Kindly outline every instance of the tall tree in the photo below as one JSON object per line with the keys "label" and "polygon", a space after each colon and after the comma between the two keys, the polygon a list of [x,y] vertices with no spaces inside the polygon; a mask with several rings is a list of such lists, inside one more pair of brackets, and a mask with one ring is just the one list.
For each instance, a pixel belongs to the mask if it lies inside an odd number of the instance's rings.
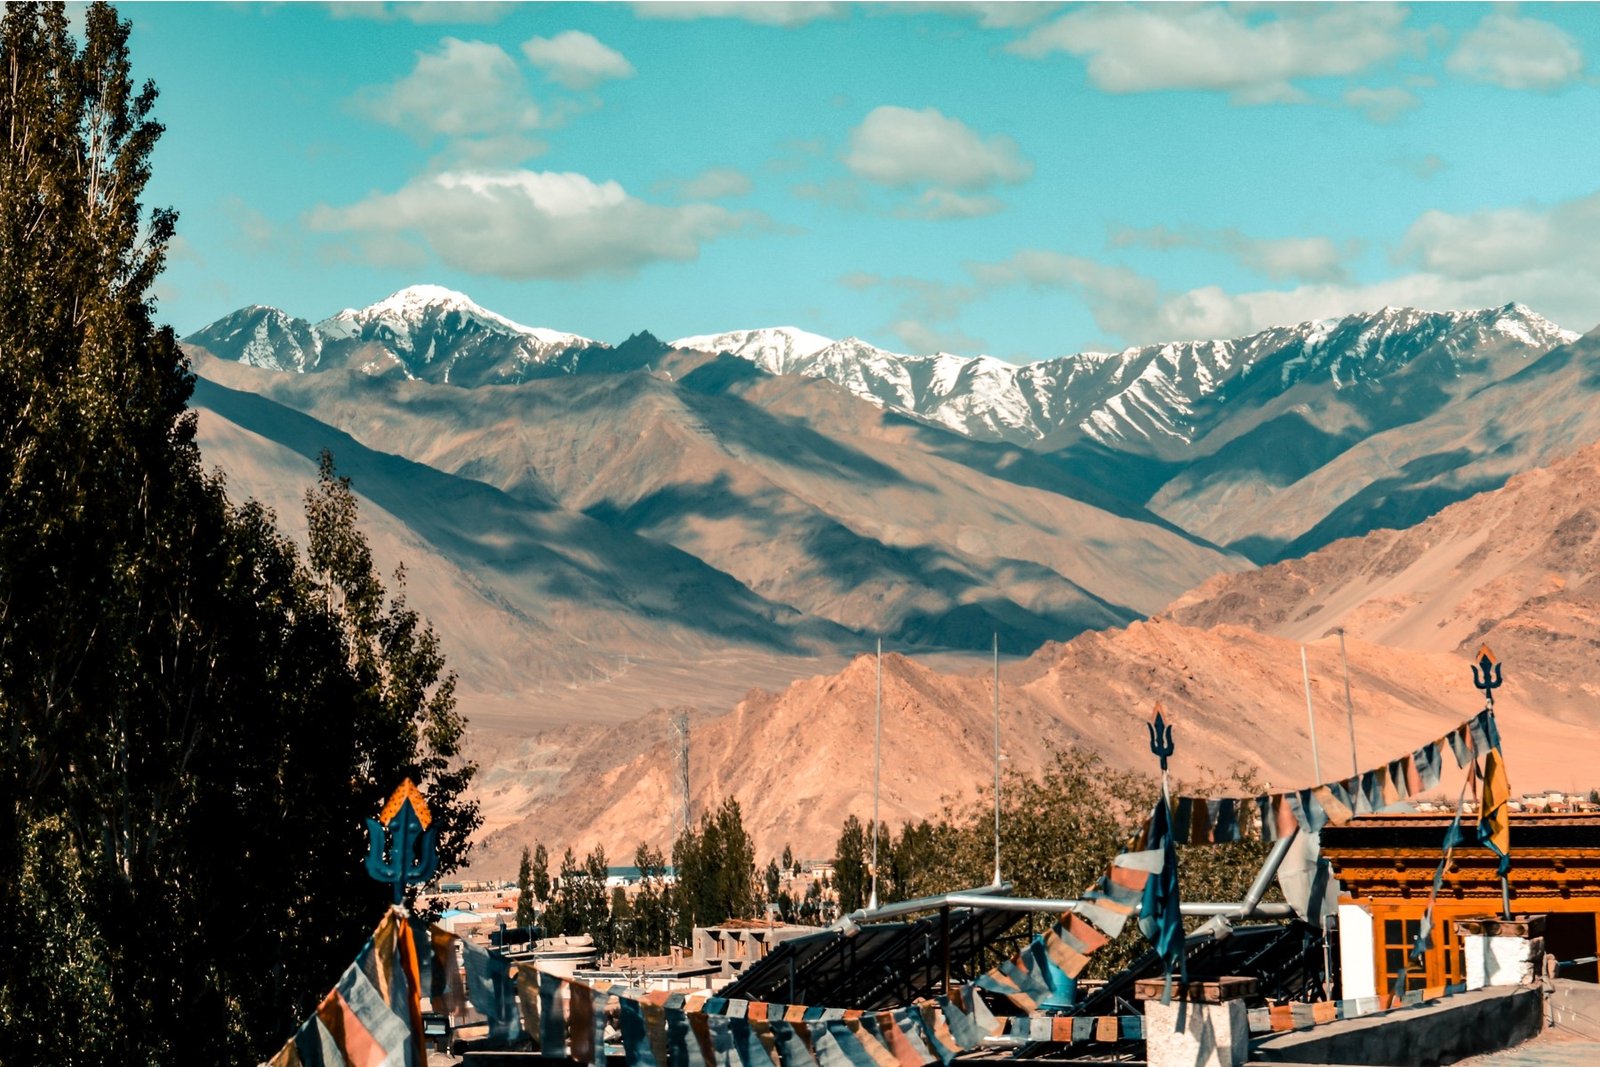
{"label": "tall tree", "polygon": [[433,633],[375,578],[348,492],[327,463],[312,499],[311,566],[259,505],[230,503],[221,480],[203,473],[187,403],[194,380],[171,330],[156,325],[151,295],[177,215],[141,204],[158,135],[155,87],[133,81],[128,24],[100,2],[87,9],[79,44],[60,5],[8,4],[0,34],[0,352],[0,765],[0,943],[31,949],[0,954],[0,1043],[7,1063],[251,1062],[270,1052],[313,1006],[357,950],[386,904],[386,891],[362,873],[363,826],[404,773],[421,783],[442,829],[441,870],[459,864],[478,815],[464,793],[473,769],[457,753],[462,724]]}
{"label": "tall tree", "polygon": [[780,889],[782,875],[775,859],[770,859],[764,874],[764,885],[766,890],[765,899],[771,902],[777,902]]}
{"label": "tall tree", "polygon": [[536,843],[532,861],[531,874],[531,885],[534,897],[542,904],[550,900],[551,886],[548,852],[542,842]]}
{"label": "tall tree", "polygon": [[858,818],[852,814],[846,818],[835,848],[834,882],[840,913],[846,915],[865,906],[869,884],[867,832]]}
{"label": "tall tree", "polygon": [[635,952],[650,955],[666,954],[670,949],[673,925],[672,910],[672,892],[665,879],[666,869],[665,860],[660,850],[641,843],[635,852],[635,864],[640,872],[640,885],[632,905]]}
{"label": "tall tree", "polygon": [[677,935],[680,944],[688,944],[694,927],[719,924],[731,918],[755,917],[757,888],[753,843],[743,825],[741,808],[736,800],[728,797],[716,811],[703,814],[699,827],[688,830],[674,845],[673,858],[677,876]]}
{"label": "tall tree", "polygon": [[516,925],[523,929],[531,929],[535,924],[535,906],[534,902],[531,853],[524,846],[520,859],[517,882],[518,893],[516,913]]}

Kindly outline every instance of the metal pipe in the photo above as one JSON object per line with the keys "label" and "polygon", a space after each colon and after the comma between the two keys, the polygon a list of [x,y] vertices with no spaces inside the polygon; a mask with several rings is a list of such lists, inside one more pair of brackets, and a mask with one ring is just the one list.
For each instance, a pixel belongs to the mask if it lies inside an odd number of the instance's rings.
{"label": "metal pipe", "polygon": [[1318,756],[1316,731],[1310,686],[1306,648],[1302,643],[1301,649],[1303,676],[1308,717],[1308,722],[1314,770],[1314,781],[1320,784],[1323,780],[1320,773],[1320,761]]}
{"label": "metal pipe", "polygon": [[[1081,901],[1073,899],[1016,898],[1012,897],[986,898],[963,893],[949,895],[948,904],[953,907],[966,907],[981,910],[999,910],[1037,912],[1064,912],[1075,908]],[[1295,914],[1290,905],[1277,903],[1257,904],[1248,917],[1243,913],[1242,905],[1236,902],[1181,902],[1181,913],[1186,916],[1206,917],[1220,915],[1231,918],[1257,917],[1264,918],[1290,918]]]}
{"label": "metal pipe", "polygon": [[955,896],[971,897],[990,899],[997,895],[1008,894],[1012,886],[1008,883],[997,886],[984,886],[955,893],[937,894],[911,900],[889,903],[875,909],[861,908],[835,922],[836,927],[847,921],[856,923],[888,918],[920,911],[935,910]]}
{"label": "metal pipe", "polygon": [[1345,642],[1345,632],[1342,626],[1337,630],[1339,636],[1344,679],[1344,685],[1347,709],[1347,722],[1350,740],[1352,763],[1352,776],[1359,777],[1360,773],[1356,750],[1356,736],[1353,718],[1353,702],[1352,702]]}
{"label": "metal pipe", "polygon": [[946,996],[950,995],[951,983],[950,919],[950,908],[948,904],[940,907],[942,957],[943,991]]}
{"label": "metal pipe", "polygon": [[998,636],[996,631],[994,638],[994,838],[994,873],[993,884],[997,886],[1002,883],[1001,862],[1001,787],[1000,764],[1001,755],[1000,742],[1000,682],[998,652]]}
{"label": "metal pipe", "polygon": [[880,637],[877,642],[875,721],[873,800],[871,886],[868,909],[876,909],[879,903],[878,890],[878,861],[879,787],[881,759],[882,679],[882,642]]}
{"label": "metal pipe", "polygon": [[[874,910],[862,909],[852,913],[835,925],[836,929],[847,921],[854,924],[888,919],[915,912],[936,910],[945,906],[989,910],[1062,913],[1073,909],[1081,902],[1076,899],[1027,898],[993,895],[992,887],[888,904]],[[1220,915],[1230,918],[1290,918],[1296,914],[1290,905],[1277,903],[1256,903],[1248,913],[1244,909],[1244,905],[1236,902],[1182,902],[1181,911],[1185,916],[1205,917]]]}
{"label": "metal pipe", "polygon": [[1259,914],[1263,914],[1261,901],[1280,867],[1288,851],[1299,832],[1298,826],[1286,836],[1279,838],[1263,864],[1240,906],[1238,918],[1249,918]]}

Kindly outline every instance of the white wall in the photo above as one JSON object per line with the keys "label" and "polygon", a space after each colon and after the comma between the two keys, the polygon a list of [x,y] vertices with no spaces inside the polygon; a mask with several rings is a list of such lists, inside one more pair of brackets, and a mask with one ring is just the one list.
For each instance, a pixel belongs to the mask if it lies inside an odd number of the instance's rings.
{"label": "white wall", "polygon": [[1337,912],[1340,942],[1340,963],[1342,975],[1342,997],[1346,999],[1376,996],[1376,964],[1374,940],[1374,922],[1371,914],[1359,905],[1340,903]]}

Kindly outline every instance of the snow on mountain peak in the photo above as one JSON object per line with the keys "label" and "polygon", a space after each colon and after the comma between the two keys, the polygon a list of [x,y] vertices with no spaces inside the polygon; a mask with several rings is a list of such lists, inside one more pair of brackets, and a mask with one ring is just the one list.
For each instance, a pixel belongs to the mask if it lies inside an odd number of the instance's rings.
{"label": "snow on mountain peak", "polygon": [[366,325],[377,323],[388,325],[396,334],[408,335],[431,315],[440,316],[455,312],[493,331],[529,337],[543,346],[578,346],[594,343],[589,339],[575,334],[539,327],[530,327],[482,307],[465,294],[439,285],[417,284],[402,289],[373,304],[361,309],[346,308],[318,325],[316,329],[328,336],[343,338],[357,336]]}
{"label": "snow on mountain peak", "polygon": [[686,337],[670,342],[671,348],[714,353],[727,353],[751,361],[772,374],[805,373],[799,366],[836,343],[831,339],[790,326],[740,330]]}
{"label": "snow on mountain peak", "polygon": [[1513,302],[1494,310],[1494,318],[1490,328],[1519,342],[1530,345],[1550,345],[1571,343],[1579,338],[1580,334],[1563,328],[1552,322],[1525,305]]}
{"label": "snow on mountain peak", "polygon": [[700,351],[742,354],[739,350],[755,346],[779,347],[796,356],[810,356],[834,343],[831,339],[791,326],[738,330],[680,338],[670,343],[673,348]]}

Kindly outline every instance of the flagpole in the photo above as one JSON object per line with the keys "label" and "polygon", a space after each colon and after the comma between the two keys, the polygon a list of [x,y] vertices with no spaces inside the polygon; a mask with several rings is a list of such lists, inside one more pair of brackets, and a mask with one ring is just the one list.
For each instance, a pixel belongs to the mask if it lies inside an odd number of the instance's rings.
{"label": "flagpole", "polygon": [[1353,705],[1352,701],[1345,642],[1345,631],[1342,626],[1337,629],[1340,643],[1347,711],[1347,721],[1351,747],[1352,767],[1352,775],[1359,778],[1360,770],[1357,755],[1356,736],[1353,718]]}
{"label": "flagpole", "polygon": [[1319,786],[1322,782],[1320,771],[1320,762],[1317,749],[1317,742],[1313,709],[1309,678],[1306,648],[1302,643],[1301,649],[1303,676],[1314,770],[1315,776],[1314,780]]}
{"label": "flagpole", "polygon": [[994,638],[994,847],[994,886],[1002,885],[1001,860],[1001,840],[1000,836],[1001,816],[1000,745],[1000,684],[998,654],[998,636],[996,631]]}
{"label": "flagpole", "polygon": [[881,756],[882,682],[882,642],[880,637],[877,642],[874,764],[871,889],[868,908],[874,910],[879,907],[878,890],[878,843],[879,795]]}

